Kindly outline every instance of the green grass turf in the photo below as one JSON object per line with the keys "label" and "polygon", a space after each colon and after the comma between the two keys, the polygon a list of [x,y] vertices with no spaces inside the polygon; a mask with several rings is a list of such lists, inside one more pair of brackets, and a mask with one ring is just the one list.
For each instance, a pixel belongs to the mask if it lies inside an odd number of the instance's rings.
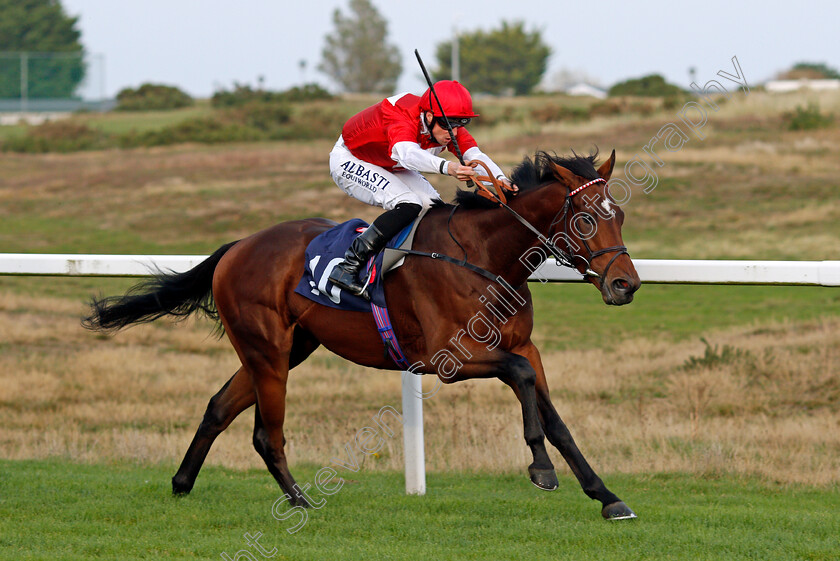
{"label": "green grass turf", "polygon": [[[723,476],[707,479],[677,474],[606,477],[607,483],[640,514],[636,521],[608,522],[600,518],[599,505],[585,497],[572,477],[562,476],[560,489],[552,494],[535,490],[525,475],[428,474],[426,497],[405,496],[401,473],[356,473],[318,509],[310,509],[307,523],[294,534],[286,532],[299,518],[280,521],[272,516],[272,505],[281,494],[272,479],[264,471],[238,472],[212,468],[203,471],[191,496],[176,499],[168,492],[173,466],[87,465],[55,460],[47,461],[0,461],[0,558],[21,560],[142,559],[220,559],[223,551],[231,557],[248,548],[257,560],[265,557],[246,545],[243,535],[261,533],[260,544],[277,559],[574,559],[697,559],[835,560],[840,550],[840,493],[837,488],[786,487]],[[317,466],[294,469],[299,484],[312,483]]]}
{"label": "green grass turf", "polygon": [[535,339],[548,348],[610,348],[615,342],[636,337],[678,340],[702,336],[705,331],[748,325],[760,326],[770,322],[812,320],[823,315],[836,314],[840,303],[840,291],[827,287],[781,286],[643,285],[636,294],[633,303],[620,307],[606,306],[597,290],[592,285],[572,284],[542,285],[531,283],[535,312]]}

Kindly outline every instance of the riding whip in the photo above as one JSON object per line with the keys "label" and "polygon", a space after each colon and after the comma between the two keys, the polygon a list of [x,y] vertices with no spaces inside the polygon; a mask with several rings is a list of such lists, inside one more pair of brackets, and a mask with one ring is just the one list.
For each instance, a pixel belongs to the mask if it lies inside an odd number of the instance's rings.
{"label": "riding whip", "polygon": [[[415,54],[422,71],[432,93],[438,105],[456,154],[461,165],[466,165],[463,158],[461,151],[454,133],[440,101],[434,88],[434,85],[417,49],[415,49]],[[470,179],[466,182],[468,187],[475,188],[475,183]]]}

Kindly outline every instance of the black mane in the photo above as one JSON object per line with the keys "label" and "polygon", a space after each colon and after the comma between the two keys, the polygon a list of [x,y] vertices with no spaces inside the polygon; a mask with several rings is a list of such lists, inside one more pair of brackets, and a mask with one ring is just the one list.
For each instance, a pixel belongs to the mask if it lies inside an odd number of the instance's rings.
{"label": "black mane", "polygon": [[[523,192],[542,186],[555,178],[551,163],[565,168],[577,175],[586,179],[595,179],[599,177],[596,169],[598,153],[597,149],[588,156],[582,156],[573,152],[573,156],[562,157],[543,151],[537,151],[533,160],[528,156],[512,171],[510,179]],[[473,191],[458,189],[455,198],[454,203],[466,209],[481,208],[496,208],[498,204],[479,195]],[[436,202],[435,206],[444,206],[443,202]]]}

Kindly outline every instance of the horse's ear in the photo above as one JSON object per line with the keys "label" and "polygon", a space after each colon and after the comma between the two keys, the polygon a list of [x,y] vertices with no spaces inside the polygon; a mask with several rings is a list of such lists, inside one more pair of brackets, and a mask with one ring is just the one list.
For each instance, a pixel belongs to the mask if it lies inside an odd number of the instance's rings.
{"label": "horse's ear", "polygon": [[613,148],[610,158],[605,162],[601,165],[597,171],[598,175],[606,181],[609,180],[611,175],[614,168],[615,160],[615,151]]}
{"label": "horse's ear", "polygon": [[571,188],[577,185],[579,182],[576,175],[569,170],[552,162],[550,164],[554,172],[554,174],[558,179]]}

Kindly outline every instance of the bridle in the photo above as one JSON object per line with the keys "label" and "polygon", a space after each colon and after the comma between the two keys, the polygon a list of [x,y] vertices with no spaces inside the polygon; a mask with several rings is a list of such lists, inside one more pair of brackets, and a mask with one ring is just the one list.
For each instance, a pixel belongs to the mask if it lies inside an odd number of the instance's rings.
{"label": "bridle", "polygon": [[[628,254],[626,246],[614,246],[593,252],[584,238],[580,238],[589,254],[588,259],[575,254],[568,235],[567,228],[569,221],[566,219],[570,210],[574,218],[574,205],[572,201],[573,196],[591,184],[605,181],[599,178],[572,190],[566,197],[565,203],[555,216],[550,226],[551,228],[559,221],[563,221],[567,251],[562,250],[507,204],[504,185],[497,179],[491,176],[487,165],[478,161],[488,172],[488,176],[476,176],[478,194],[495,202],[512,214],[514,218],[535,234],[539,241],[548,248],[558,264],[577,270],[573,262],[575,258],[582,259],[586,264],[584,279],[588,277],[600,279],[603,290],[603,283],[613,262],[622,254]],[[451,221],[458,206],[454,205],[451,210],[447,224],[449,235],[464,253],[463,259],[459,260],[444,254],[403,248],[391,248],[394,250],[409,255],[419,256],[447,262],[467,269],[505,287],[510,287],[505,279],[467,261],[467,252],[454,236],[451,229]],[[603,277],[591,269],[591,262],[594,258],[612,252],[616,252],[604,270]],[[495,187],[497,194],[493,193],[482,184],[486,181]],[[472,161],[467,165],[477,165]]]}
{"label": "bridle", "polygon": [[[570,191],[566,196],[563,206],[555,216],[550,225],[551,229],[559,222],[563,224],[563,237],[566,243],[566,251],[560,249],[555,243],[540,232],[529,222],[507,204],[504,193],[506,189],[497,179],[492,177],[486,165],[481,161],[477,162],[488,170],[488,175],[476,177],[479,187],[479,194],[495,202],[512,214],[514,218],[536,235],[538,239],[551,253],[559,265],[578,270],[574,263],[574,259],[581,259],[585,262],[584,278],[589,277],[598,279],[602,282],[607,277],[609,269],[618,257],[623,254],[629,255],[626,246],[621,245],[600,249],[593,252],[586,239],[578,236],[588,254],[588,258],[576,254],[571,244],[568,228],[569,223],[568,215],[575,216],[573,197],[586,188],[597,183],[607,183],[603,178],[598,178],[588,182]],[[601,275],[591,269],[591,262],[599,256],[615,252]],[[494,193],[485,187],[481,182],[490,182],[498,193]]]}
{"label": "bridle", "polygon": [[[586,264],[584,276],[597,278],[602,281],[607,277],[609,269],[618,257],[623,254],[630,255],[625,245],[613,246],[597,250],[593,252],[588,243],[588,238],[578,237],[589,255],[588,259],[574,253],[568,232],[568,227],[570,222],[567,218],[570,212],[572,217],[576,216],[573,199],[575,195],[591,185],[598,183],[607,183],[603,178],[596,178],[570,191],[566,196],[563,207],[555,216],[550,225],[551,228],[560,221],[563,225],[564,238],[568,251],[566,255],[583,260]],[[591,262],[599,256],[615,252],[601,275],[591,269]]]}

